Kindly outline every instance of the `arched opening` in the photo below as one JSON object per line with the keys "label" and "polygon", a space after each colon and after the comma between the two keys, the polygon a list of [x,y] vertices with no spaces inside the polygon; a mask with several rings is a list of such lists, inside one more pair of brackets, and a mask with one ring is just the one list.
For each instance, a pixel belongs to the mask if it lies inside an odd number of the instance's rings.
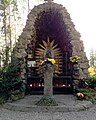
{"label": "arched opening", "polygon": [[[37,63],[38,65],[38,61],[39,63],[41,58],[42,60],[42,54],[46,48],[48,43],[50,43],[51,47],[54,48],[53,51],[56,51],[54,59],[56,60],[57,68],[56,73],[54,73],[53,86],[57,88],[54,88],[54,91],[58,91],[58,88],[56,87],[61,87],[64,94],[64,88],[68,88],[69,86],[72,91],[72,79],[71,66],[70,59],[69,59],[72,54],[72,46],[69,39],[69,35],[67,31],[66,30],[66,25],[64,23],[62,16],[58,11],[50,10],[46,12],[44,11],[39,14],[35,22],[36,36],[37,41],[36,43],[34,57],[33,57],[34,59]],[[32,77],[28,77],[27,81],[29,85],[33,86],[35,85],[39,86],[38,80],[39,81],[41,86],[42,86],[43,81],[42,79],[40,80],[37,76],[38,76],[38,72],[37,74],[35,70],[35,74],[34,71],[31,76]],[[36,73],[36,77],[34,77],[34,76]],[[37,89],[38,88],[34,89],[37,90]],[[57,92],[60,93],[60,92],[61,91]],[[32,68],[31,71],[32,73]],[[40,92],[40,89],[39,90]]]}
{"label": "arched opening", "polygon": [[39,47],[39,44],[42,44],[42,40],[44,40],[46,43],[48,38],[49,37],[51,41],[54,40],[54,43],[58,45],[58,49],[59,47],[62,54],[63,60],[62,66],[62,70],[60,71],[59,72],[63,75],[71,75],[71,66],[70,61],[69,59],[71,55],[72,57],[72,46],[69,39],[69,34],[66,30],[66,24],[65,26],[64,21],[62,16],[63,15],[58,12],[59,11],[52,10],[50,10],[46,12],[44,11],[39,14],[38,15],[38,16],[35,22],[36,36],[37,42],[36,47]]}
{"label": "arched opening", "polygon": [[[25,63],[28,63],[26,71],[26,76],[24,71],[22,74],[22,79],[26,81],[27,85],[33,88],[35,87],[35,91],[38,88],[42,89],[39,87],[39,83],[41,86],[42,81],[39,76],[37,72],[35,66],[38,57],[36,52],[38,48],[39,49],[42,49],[42,44],[44,48],[43,40],[46,44],[49,37],[51,44],[53,40],[54,42],[54,46],[57,45],[56,49],[60,49],[60,53],[62,58],[62,64],[58,62],[59,58],[57,61],[59,67],[59,65],[63,66],[58,70],[58,74],[55,74],[58,76],[54,76],[53,83],[53,88],[55,83],[57,86],[59,83],[60,88],[68,87],[68,85],[72,87],[72,79],[78,79],[83,76],[87,76],[88,74],[87,67],[88,69],[88,61],[86,55],[86,54],[84,51],[83,43],[80,39],[80,35],[79,32],[77,32],[74,26],[74,24],[71,20],[70,15],[67,11],[66,8],[53,2],[48,2],[46,3],[38,5],[40,6],[35,6],[29,14],[28,17],[25,28],[24,28],[22,33],[14,50],[15,51],[14,53],[17,58],[21,58],[22,56],[22,52],[23,54],[26,49],[27,55],[26,60],[28,61]],[[80,60],[78,65],[75,68],[74,64],[73,67],[70,62],[70,57],[73,56],[80,56]],[[58,58],[54,58],[55,60]],[[24,55],[23,58],[25,59]]]}

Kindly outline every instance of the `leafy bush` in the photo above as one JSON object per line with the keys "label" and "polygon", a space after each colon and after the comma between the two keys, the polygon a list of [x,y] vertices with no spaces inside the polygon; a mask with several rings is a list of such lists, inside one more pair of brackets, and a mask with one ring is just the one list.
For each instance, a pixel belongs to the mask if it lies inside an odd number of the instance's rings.
{"label": "leafy bush", "polygon": [[86,99],[89,100],[96,99],[96,91],[94,89],[88,88],[90,89],[79,89],[79,92],[84,94]]}
{"label": "leafy bush", "polygon": [[[10,98],[10,97],[12,93],[12,91],[19,90],[20,92],[24,92],[24,88],[23,87],[21,78],[20,74],[20,70],[21,60],[17,59],[14,59],[6,68],[2,68],[1,72],[0,73],[1,74],[2,74],[1,78],[0,79],[0,93],[5,94],[7,94],[7,99]],[[3,100],[1,97],[1,102]]]}
{"label": "leafy bush", "polygon": [[[20,67],[23,61],[21,60],[23,59],[15,59],[13,52],[10,57],[10,48],[8,47],[7,47],[2,51],[2,55],[3,67],[0,68],[0,100],[2,104],[3,100],[7,100],[13,93],[12,91],[16,92],[14,91],[18,90],[22,93],[23,92],[24,94],[24,89],[23,87],[21,78],[20,73]],[[11,62],[10,64],[10,59],[11,57]]]}
{"label": "leafy bush", "polygon": [[88,84],[90,88],[94,88],[96,85],[96,75],[92,75],[94,76],[89,76],[87,80],[86,81]]}
{"label": "leafy bush", "polygon": [[8,94],[3,92],[2,94],[0,91],[0,104],[1,104],[5,103],[8,98]]}
{"label": "leafy bush", "polygon": [[78,89],[80,92],[85,93],[89,93],[96,92],[96,91],[93,90],[95,89],[87,88],[89,89],[85,89],[81,88],[83,89]]}

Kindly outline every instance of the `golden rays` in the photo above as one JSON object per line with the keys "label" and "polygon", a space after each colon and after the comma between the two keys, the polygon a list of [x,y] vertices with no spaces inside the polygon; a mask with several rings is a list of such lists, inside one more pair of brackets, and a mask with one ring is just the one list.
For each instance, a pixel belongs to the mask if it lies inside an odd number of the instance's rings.
{"label": "golden rays", "polygon": [[40,43],[39,46],[36,50],[35,53],[35,57],[37,60],[36,61],[38,66],[40,64],[40,60],[43,60],[44,58],[44,53],[46,50],[47,49],[54,51],[52,53],[53,55],[51,56],[55,56],[51,58],[55,59],[57,68],[56,72],[57,71],[61,71],[62,69],[63,58],[62,55],[60,48],[59,49],[57,43],[56,45],[54,40],[50,41],[49,37],[47,40],[47,42],[43,40],[42,41],[41,45]]}

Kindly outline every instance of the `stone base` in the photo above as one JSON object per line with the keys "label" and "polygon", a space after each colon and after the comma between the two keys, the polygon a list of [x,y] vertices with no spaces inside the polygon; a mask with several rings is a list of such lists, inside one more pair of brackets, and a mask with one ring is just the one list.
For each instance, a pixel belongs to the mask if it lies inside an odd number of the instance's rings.
{"label": "stone base", "polygon": [[57,106],[58,105],[55,100],[53,96],[44,96],[35,104],[38,106]]}
{"label": "stone base", "polygon": [[81,101],[76,99],[73,95],[54,95],[54,98],[58,104],[58,106],[37,106],[36,103],[44,96],[38,95],[32,95],[30,96],[25,96],[24,98],[17,101],[3,104],[3,106],[2,107],[9,110],[15,111],[30,112],[40,112],[38,113],[42,112],[40,113],[44,112],[42,113],[47,112],[47,113],[49,112],[53,113],[54,112],[77,112],[87,110],[92,107],[93,107],[93,106],[92,102],[84,100]]}

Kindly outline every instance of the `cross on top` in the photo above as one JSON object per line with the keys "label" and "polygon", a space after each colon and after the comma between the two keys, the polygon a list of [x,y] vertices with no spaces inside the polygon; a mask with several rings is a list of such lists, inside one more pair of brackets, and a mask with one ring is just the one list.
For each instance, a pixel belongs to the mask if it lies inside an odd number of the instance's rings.
{"label": "cross on top", "polygon": [[49,2],[54,1],[52,0],[43,0]]}

